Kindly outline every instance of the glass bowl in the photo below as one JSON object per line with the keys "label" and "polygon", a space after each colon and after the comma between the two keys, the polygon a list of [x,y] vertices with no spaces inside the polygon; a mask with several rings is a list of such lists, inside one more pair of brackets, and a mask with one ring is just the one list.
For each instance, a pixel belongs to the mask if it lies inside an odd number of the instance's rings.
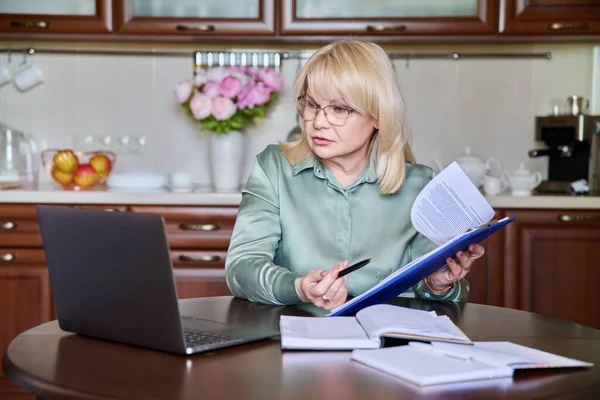
{"label": "glass bowl", "polygon": [[41,154],[43,168],[48,174],[54,183],[61,187],[64,190],[70,190],[79,191],[90,190],[104,185],[107,178],[113,170],[116,159],[116,153],[109,151],[90,151],[82,152],[71,149],[45,149]]}

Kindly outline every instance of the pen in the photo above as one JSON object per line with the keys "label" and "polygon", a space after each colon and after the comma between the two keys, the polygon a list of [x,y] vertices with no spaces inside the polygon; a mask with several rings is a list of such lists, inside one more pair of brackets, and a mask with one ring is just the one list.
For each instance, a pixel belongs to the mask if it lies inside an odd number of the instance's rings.
{"label": "pen", "polygon": [[364,260],[350,266],[339,272],[338,277],[342,277],[348,274],[365,266],[371,262],[373,258],[369,258],[369,259]]}
{"label": "pen", "polygon": [[440,354],[446,356],[461,359],[469,362],[472,358],[471,356],[462,354],[444,349],[439,348],[432,345],[420,342],[409,342],[408,344],[413,347]]}

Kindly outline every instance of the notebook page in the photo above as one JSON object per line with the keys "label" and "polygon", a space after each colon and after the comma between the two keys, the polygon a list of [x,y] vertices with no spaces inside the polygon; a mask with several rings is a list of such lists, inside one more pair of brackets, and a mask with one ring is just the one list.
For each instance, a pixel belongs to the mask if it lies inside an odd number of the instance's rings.
{"label": "notebook page", "polygon": [[356,348],[378,348],[381,343],[379,339],[375,340],[371,340],[354,317],[335,317],[329,318],[317,317],[280,316],[280,331],[282,348],[338,349],[343,348],[351,349]]}
{"label": "notebook page", "polygon": [[476,361],[467,361],[442,355],[408,346],[393,347],[373,350],[353,350],[352,355],[352,360],[356,361],[385,373],[399,377],[419,386],[423,386],[447,383],[509,377],[513,375],[513,370],[507,367],[496,367]]}
{"label": "notebook page", "polygon": [[496,341],[498,342],[474,342],[472,346],[466,346],[449,343],[432,343],[434,346],[454,351],[459,351],[463,354],[470,355],[477,360],[497,366],[504,365],[515,369],[577,367],[590,367],[594,364],[561,356],[524,346],[509,342]]}
{"label": "notebook page", "polygon": [[447,316],[439,316],[433,311],[429,311],[418,310],[385,304],[379,304],[362,309],[356,314],[356,318],[369,337],[373,339],[379,337],[384,334],[402,334],[459,340],[469,340]]}
{"label": "notebook page", "polygon": [[460,234],[489,222],[493,217],[495,212],[484,197],[456,162],[453,162],[430,181],[418,195],[411,209],[411,221],[416,230],[438,245],[443,243]]}

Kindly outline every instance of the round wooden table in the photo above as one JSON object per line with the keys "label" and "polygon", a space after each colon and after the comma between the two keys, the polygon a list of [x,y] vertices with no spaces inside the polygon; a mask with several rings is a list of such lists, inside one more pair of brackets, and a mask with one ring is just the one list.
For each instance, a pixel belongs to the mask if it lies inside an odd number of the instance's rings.
{"label": "round wooden table", "polygon": [[[559,369],[516,371],[513,378],[421,388],[349,360],[350,352],[282,351],[278,340],[273,339],[192,356],[179,356],[75,335],[60,330],[56,321],[44,324],[23,333],[11,342],[4,357],[3,368],[8,378],[41,398],[92,399],[197,399],[201,398],[236,399],[292,399],[299,398],[322,399],[394,398],[519,399],[544,398],[595,399],[600,396],[600,331],[563,320],[548,318],[528,312],[474,304],[461,304],[398,299],[395,304],[445,313],[474,341],[505,340],[570,357],[596,363],[594,368],[573,370]],[[181,314],[241,324],[251,324],[278,328],[279,315],[323,315],[321,310],[310,307],[277,307],[254,304],[231,296],[181,300]]]}

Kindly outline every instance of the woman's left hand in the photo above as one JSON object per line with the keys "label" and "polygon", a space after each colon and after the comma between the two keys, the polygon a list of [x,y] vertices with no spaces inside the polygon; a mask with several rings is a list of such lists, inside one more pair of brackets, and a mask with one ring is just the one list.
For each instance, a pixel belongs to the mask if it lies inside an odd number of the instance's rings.
{"label": "woman's left hand", "polygon": [[456,255],[455,259],[449,257],[445,266],[428,276],[427,280],[428,285],[434,292],[442,292],[455,282],[465,277],[468,273],[474,260],[484,255],[484,248],[477,244],[471,244],[466,252],[459,251]]}

